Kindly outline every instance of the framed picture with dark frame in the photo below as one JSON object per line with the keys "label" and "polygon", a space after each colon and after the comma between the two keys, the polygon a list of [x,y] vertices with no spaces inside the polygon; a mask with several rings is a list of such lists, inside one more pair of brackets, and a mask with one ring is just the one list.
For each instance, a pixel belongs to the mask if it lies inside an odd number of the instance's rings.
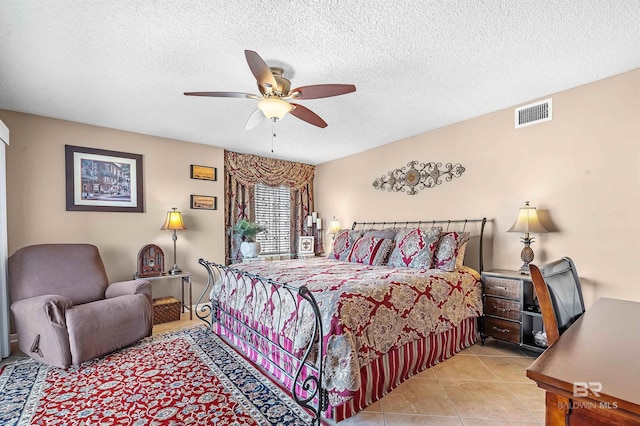
{"label": "framed picture with dark frame", "polygon": [[212,181],[217,181],[217,168],[213,167],[198,165],[191,165],[191,171],[190,175],[191,179],[207,180]]}
{"label": "framed picture with dark frame", "polygon": [[199,195],[191,195],[191,208],[194,209],[217,210],[217,197],[213,196]]}
{"label": "framed picture with dark frame", "polygon": [[315,254],[314,237],[312,236],[300,236],[299,239],[298,250],[298,254]]}
{"label": "framed picture with dark frame", "polygon": [[140,213],[144,212],[143,199],[143,176],[142,155],[76,146],[65,145],[66,208],[67,211],[95,211],[118,212],[131,212]]}

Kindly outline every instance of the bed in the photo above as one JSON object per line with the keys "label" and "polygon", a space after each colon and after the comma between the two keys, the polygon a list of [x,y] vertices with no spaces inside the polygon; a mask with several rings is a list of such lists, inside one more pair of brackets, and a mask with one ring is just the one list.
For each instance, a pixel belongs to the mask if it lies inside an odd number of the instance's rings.
{"label": "bed", "polygon": [[[484,229],[487,221],[483,219],[407,222],[355,222],[351,228],[337,235],[331,252],[327,257],[278,261],[247,262],[226,266],[200,259],[209,277],[196,314],[229,343],[290,391],[294,399],[312,413],[318,425],[322,416],[339,421],[351,416],[382,397],[411,376],[452,356],[476,341],[477,319],[482,313],[480,273],[482,269]],[[473,268],[463,264],[462,259],[475,252],[478,261]],[[207,297],[212,305],[201,304]],[[474,236],[467,228],[478,230]]]}

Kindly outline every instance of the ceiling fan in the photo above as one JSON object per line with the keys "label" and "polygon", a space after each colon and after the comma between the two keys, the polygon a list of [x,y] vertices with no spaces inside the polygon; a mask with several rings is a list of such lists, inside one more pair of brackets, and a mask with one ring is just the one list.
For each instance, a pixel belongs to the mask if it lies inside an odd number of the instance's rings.
{"label": "ceiling fan", "polygon": [[267,118],[274,122],[282,118],[288,113],[304,121],[324,129],[328,125],[322,118],[306,107],[288,100],[304,100],[331,97],[345,94],[356,91],[355,85],[347,84],[324,84],[303,86],[292,89],[290,81],[283,76],[283,68],[269,67],[255,51],[245,50],[245,54],[248,65],[256,79],[260,95],[238,92],[185,92],[184,95],[193,96],[243,98],[258,99],[257,109],[251,114],[245,125],[246,130],[254,129],[263,119]]}

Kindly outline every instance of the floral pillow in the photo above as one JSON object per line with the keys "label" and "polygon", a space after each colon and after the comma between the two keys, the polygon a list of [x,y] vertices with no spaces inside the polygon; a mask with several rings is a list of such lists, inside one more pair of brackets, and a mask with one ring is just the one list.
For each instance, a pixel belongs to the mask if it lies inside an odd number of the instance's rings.
{"label": "floral pillow", "polygon": [[356,230],[341,230],[335,236],[332,249],[330,253],[327,257],[331,259],[342,260],[346,260],[349,255],[354,244],[356,240],[362,236],[362,231]]}
{"label": "floral pillow", "polygon": [[464,253],[462,249],[469,239],[470,232],[446,232],[442,234],[436,253],[433,266],[434,268],[449,271],[455,270],[458,256],[463,257]]}
{"label": "floral pillow", "polygon": [[361,237],[355,242],[347,259],[348,262],[361,263],[376,266],[384,265],[391,251],[394,247],[394,242],[392,239],[372,237]]}
{"label": "floral pillow", "polygon": [[370,237],[385,238],[394,240],[396,236],[396,231],[392,229],[371,229],[366,231],[365,230],[363,237]]}
{"label": "floral pillow", "polygon": [[388,266],[401,267],[422,268],[427,269],[431,268],[439,237],[443,227],[435,227],[427,231],[419,228],[412,228],[400,230],[396,237],[396,244],[394,249],[388,262]]}

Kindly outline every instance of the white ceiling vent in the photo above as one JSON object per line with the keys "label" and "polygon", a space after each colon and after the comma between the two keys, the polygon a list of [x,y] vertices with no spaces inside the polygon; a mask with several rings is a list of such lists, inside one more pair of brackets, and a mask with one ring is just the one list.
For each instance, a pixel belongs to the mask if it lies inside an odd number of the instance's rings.
{"label": "white ceiling vent", "polygon": [[518,128],[552,120],[552,98],[548,99],[531,104],[516,108],[515,111],[515,128]]}

